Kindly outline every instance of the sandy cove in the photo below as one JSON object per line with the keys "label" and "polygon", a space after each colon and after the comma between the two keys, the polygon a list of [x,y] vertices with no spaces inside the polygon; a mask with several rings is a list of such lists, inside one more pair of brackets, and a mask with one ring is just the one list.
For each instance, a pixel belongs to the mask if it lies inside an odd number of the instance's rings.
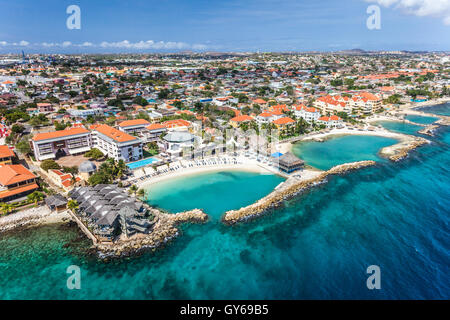
{"label": "sandy cove", "polygon": [[155,216],[153,228],[151,234],[137,234],[127,239],[124,237],[113,243],[99,243],[93,246],[92,248],[99,258],[104,259],[126,257],[134,255],[147,250],[155,250],[176,237],[181,234],[177,227],[180,224],[189,222],[190,223],[206,223],[208,220],[208,215],[199,209],[195,209],[175,214],[166,213],[154,208],[150,208],[151,213]]}
{"label": "sandy cove", "polygon": [[338,129],[333,129],[328,132],[315,134],[315,135],[308,136],[300,141],[317,140],[324,140],[334,136],[357,135],[365,135],[386,137],[395,139],[399,141],[398,143],[384,148],[379,151],[380,155],[393,161],[397,161],[407,156],[410,151],[415,149],[420,146],[431,142],[424,138],[415,136],[392,132],[382,128],[377,128],[374,130],[351,130],[347,128],[342,128]]}
{"label": "sandy cove", "polygon": [[360,161],[336,166],[327,171],[323,171],[303,170],[300,177],[291,177],[267,196],[250,205],[237,210],[231,210],[226,212],[222,218],[222,221],[227,224],[233,224],[251,219],[259,216],[271,209],[280,206],[284,200],[288,199],[314,186],[325,182],[327,177],[331,175],[343,174],[351,170],[355,170],[364,167],[376,165],[376,161]]}
{"label": "sandy cove", "polygon": [[141,188],[145,188],[153,184],[163,181],[181,177],[188,176],[196,175],[202,173],[211,173],[223,171],[242,171],[258,173],[263,174],[276,173],[267,167],[260,164],[256,161],[251,161],[247,160],[246,159],[247,163],[241,164],[229,164],[217,166],[208,166],[188,168],[172,172],[159,176],[153,177],[142,182],[135,184]]}
{"label": "sandy cove", "polygon": [[70,219],[70,215],[65,211],[57,213],[58,212],[53,212],[46,206],[39,206],[1,217],[0,218],[0,232],[6,231],[21,227],[36,226],[41,225],[59,223],[71,220]]}

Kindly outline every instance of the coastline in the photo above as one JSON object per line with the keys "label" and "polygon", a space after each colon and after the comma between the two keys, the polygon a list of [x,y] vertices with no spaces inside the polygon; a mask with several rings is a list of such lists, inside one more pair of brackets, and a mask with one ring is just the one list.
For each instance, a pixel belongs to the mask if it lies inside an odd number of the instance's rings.
{"label": "coastline", "polygon": [[0,233],[11,230],[21,227],[33,227],[42,225],[62,223],[71,220],[70,216],[67,211],[59,212],[52,212],[48,207],[44,206],[40,206],[15,213],[10,214],[6,216],[0,217]]}
{"label": "coastline", "polygon": [[336,166],[327,171],[316,171],[312,174],[297,178],[293,177],[287,180],[268,195],[252,204],[237,210],[232,210],[228,211],[223,215],[222,220],[224,223],[230,225],[249,220],[265,214],[271,209],[278,207],[286,200],[317,185],[325,182],[328,176],[332,175],[341,174],[364,167],[372,166],[377,163],[374,161],[360,161],[358,162],[348,163]]}
{"label": "coastline", "polygon": [[410,151],[415,149],[420,146],[431,142],[424,138],[389,131],[385,129],[377,129],[372,131],[366,130],[361,131],[357,130],[352,130],[345,128],[341,129],[332,129],[331,131],[324,133],[320,133],[303,138],[301,141],[320,140],[322,141],[334,137],[338,136],[357,135],[364,136],[364,135],[385,137],[394,139],[398,141],[396,144],[382,148],[379,152],[380,156],[387,158],[392,161],[397,161],[407,156]]}

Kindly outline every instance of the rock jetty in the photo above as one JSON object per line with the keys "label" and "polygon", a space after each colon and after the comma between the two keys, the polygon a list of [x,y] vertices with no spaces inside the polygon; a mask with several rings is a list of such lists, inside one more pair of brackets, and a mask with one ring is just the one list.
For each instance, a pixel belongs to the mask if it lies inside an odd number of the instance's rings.
{"label": "rock jetty", "polygon": [[381,155],[388,158],[390,160],[396,162],[406,157],[410,152],[418,147],[428,143],[430,143],[430,141],[424,138],[420,137],[406,136],[410,138],[404,140],[397,144],[383,148],[380,152]]}
{"label": "rock jetty", "polygon": [[227,224],[233,224],[259,216],[271,209],[279,206],[286,200],[318,184],[325,182],[327,177],[331,175],[336,175],[345,173],[351,170],[355,170],[363,167],[372,166],[376,164],[374,161],[360,161],[336,166],[327,171],[322,172],[314,177],[307,179],[300,179],[292,177],[287,180],[275,190],[265,197],[256,202],[255,203],[237,210],[233,210],[226,212],[222,218],[222,221]]}

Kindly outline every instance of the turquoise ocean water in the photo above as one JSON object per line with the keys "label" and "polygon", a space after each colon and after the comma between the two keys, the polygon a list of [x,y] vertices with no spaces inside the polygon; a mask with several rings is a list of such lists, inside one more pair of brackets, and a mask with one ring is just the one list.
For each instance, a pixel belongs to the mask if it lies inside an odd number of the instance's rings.
{"label": "turquoise ocean water", "polygon": [[408,123],[401,122],[395,121],[380,121],[376,123],[387,129],[391,131],[401,133],[413,135],[419,135],[417,132],[425,128],[421,126]]}
{"label": "turquoise ocean water", "polygon": [[[0,235],[0,298],[5,299],[238,299],[403,299],[450,299],[449,265],[450,201],[450,129],[441,129],[431,143],[416,150],[406,159],[397,163],[380,160],[377,166],[359,170],[343,176],[331,177],[328,182],[285,203],[284,207],[252,222],[231,227],[223,225],[216,218],[203,225],[186,225],[182,227],[182,235],[162,250],[131,259],[105,263],[86,258],[82,253],[87,242],[78,238],[76,229],[45,227]],[[66,268],[71,264],[79,265],[82,273],[81,290],[67,290],[66,285]],[[376,264],[381,267],[381,290],[368,290],[366,286],[366,267]],[[229,198],[217,195],[215,203],[206,198],[204,209],[211,212]],[[205,187],[205,192],[214,188],[213,184]],[[238,198],[239,190],[230,190]],[[201,186],[192,189],[198,194]]]}
{"label": "turquoise ocean water", "polygon": [[404,118],[406,119],[413,122],[427,125],[432,123],[438,120],[438,118],[425,116],[413,115],[408,115]]}
{"label": "turquoise ocean water", "polygon": [[233,209],[237,209],[253,203],[264,196],[268,194],[279,184],[285,179],[277,175],[246,172],[228,171],[219,171],[219,172],[185,176],[175,179],[163,181],[147,188],[148,203],[175,213],[191,209],[198,208],[205,209],[210,216],[214,219],[219,219],[222,214],[227,211]]}
{"label": "turquoise ocean water", "polygon": [[374,136],[353,136],[341,136],[328,139],[323,142],[307,141],[294,145],[293,149],[293,153],[305,161],[307,165],[323,170],[327,170],[334,166],[345,163],[366,160],[384,161],[377,154],[381,148],[397,143],[397,140],[389,138]]}

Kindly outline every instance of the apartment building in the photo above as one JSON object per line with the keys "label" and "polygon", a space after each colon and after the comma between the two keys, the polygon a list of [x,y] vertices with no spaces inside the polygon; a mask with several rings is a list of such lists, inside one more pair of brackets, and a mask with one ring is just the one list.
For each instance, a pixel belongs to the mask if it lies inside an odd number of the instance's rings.
{"label": "apartment building", "polygon": [[92,145],[89,130],[81,127],[69,128],[65,130],[50,132],[36,134],[31,140],[31,144],[36,160],[41,161],[56,158],[61,156],[81,154],[91,149]]}
{"label": "apartment building", "polygon": [[138,138],[104,124],[90,126],[92,130],[91,134],[93,147],[97,148],[109,157],[115,159],[116,161],[123,160],[126,162],[141,160],[143,156],[143,141]]}
{"label": "apartment building", "polygon": [[302,104],[294,108],[294,112],[295,116],[299,118],[303,118],[307,123],[317,122],[321,115],[319,109],[313,107],[309,108]]}

